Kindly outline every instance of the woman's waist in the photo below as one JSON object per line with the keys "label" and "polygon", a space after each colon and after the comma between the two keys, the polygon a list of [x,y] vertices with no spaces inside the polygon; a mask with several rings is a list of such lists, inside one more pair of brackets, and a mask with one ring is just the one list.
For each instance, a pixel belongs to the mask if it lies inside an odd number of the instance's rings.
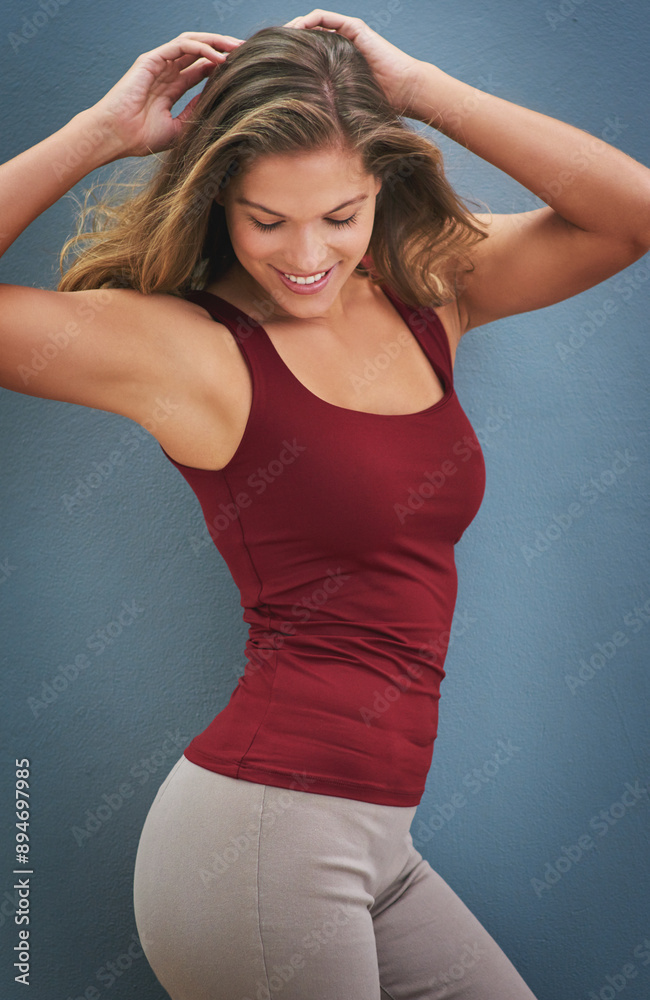
{"label": "woman's waist", "polygon": [[249,664],[298,669],[302,672],[313,670],[319,675],[323,666],[347,664],[391,675],[407,670],[417,676],[434,672],[444,676],[443,666],[450,640],[450,632],[448,628],[410,622],[365,622],[361,623],[310,621],[293,627],[288,632],[279,629],[250,626],[245,651]]}
{"label": "woman's waist", "polygon": [[249,636],[260,643],[267,637],[271,645],[276,636],[296,639],[313,637],[334,638],[338,637],[395,642],[411,645],[438,636],[450,628],[453,616],[455,601],[445,600],[435,603],[427,602],[426,607],[414,609],[420,613],[416,619],[385,615],[371,618],[353,613],[344,617],[312,613],[295,614],[294,609],[266,606],[246,609],[243,617],[249,628]]}

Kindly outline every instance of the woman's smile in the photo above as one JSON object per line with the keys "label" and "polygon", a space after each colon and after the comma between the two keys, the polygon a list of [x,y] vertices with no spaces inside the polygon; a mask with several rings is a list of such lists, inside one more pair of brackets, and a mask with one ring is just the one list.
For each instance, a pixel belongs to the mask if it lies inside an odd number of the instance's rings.
{"label": "woman's smile", "polygon": [[316,294],[326,287],[337,265],[333,265],[328,269],[317,272],[313,275],[306,276],[302,275],[291,275],[274,268],[285,286],[291,289],[292,292],[303,295]]}

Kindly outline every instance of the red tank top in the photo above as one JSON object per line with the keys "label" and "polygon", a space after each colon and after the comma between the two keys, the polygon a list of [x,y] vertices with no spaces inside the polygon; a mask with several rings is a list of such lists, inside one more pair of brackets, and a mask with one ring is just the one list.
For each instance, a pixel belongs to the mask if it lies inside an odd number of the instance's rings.
{"label": "red tank top", "polygon": [[[285,365],[262,326],[225,300],[206,291],[186,294],[231,331],[249,367],[253,388],[251,409],[240,444],[228,465],[217,471],[188,467],[167,456],[188,482],[200,502],[210,535],[240,590],[244,621],[249,625],[244,670],[226,706],[184,752],[197,765],[237,779],[388,805],[411,806],[420,804],[437,734],[438,703],[457,592],[454,546],[477,513],[485,491],[485,465],[480,445],[454,390],[450,346],[444,329],[434,310],[411,308],[384,284],[381,288],[406,324],[400,338],[415,337],[444,386],[444,398],[426,409],[408,414],[388,415],[357,411],[326,402],[309,391]],[[398,337],[371,361],[385,367],[401,347]]]}

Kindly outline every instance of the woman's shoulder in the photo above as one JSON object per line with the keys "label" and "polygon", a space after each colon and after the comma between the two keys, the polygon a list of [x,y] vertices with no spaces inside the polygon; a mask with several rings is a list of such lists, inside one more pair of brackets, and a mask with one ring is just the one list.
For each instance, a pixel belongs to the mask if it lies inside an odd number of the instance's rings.
{"label": "woman's shoulder", "polygon": [[145,294],[131,290],[121,289],[131,300],[131,328],[134,335],[140,332],[152,355],[158,357],[160,366],[169,367],[180,377],[182,373],[195,382],[197,390],[207,377],[210,385],[231,379],[238,360],[232,349],[232,336],[228,328],[209,310],[209,302],[199,297],[197,302],[184,295],[160,292]]}

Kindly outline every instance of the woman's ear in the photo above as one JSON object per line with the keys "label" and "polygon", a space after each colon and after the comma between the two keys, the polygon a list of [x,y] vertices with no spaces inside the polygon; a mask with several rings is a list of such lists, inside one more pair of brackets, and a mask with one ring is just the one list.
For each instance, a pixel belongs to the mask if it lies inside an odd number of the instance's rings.
{"label": "woman's ear", "polygon": [[377,197],[382,186],[383,181],[381,177],[376,177],[375,180],[375,197]]}
{"label": "woman's ear", "polygon": [[219,191],[214,197],[214,201],[223,207],[224,205],[224,197],[223,192]]}

